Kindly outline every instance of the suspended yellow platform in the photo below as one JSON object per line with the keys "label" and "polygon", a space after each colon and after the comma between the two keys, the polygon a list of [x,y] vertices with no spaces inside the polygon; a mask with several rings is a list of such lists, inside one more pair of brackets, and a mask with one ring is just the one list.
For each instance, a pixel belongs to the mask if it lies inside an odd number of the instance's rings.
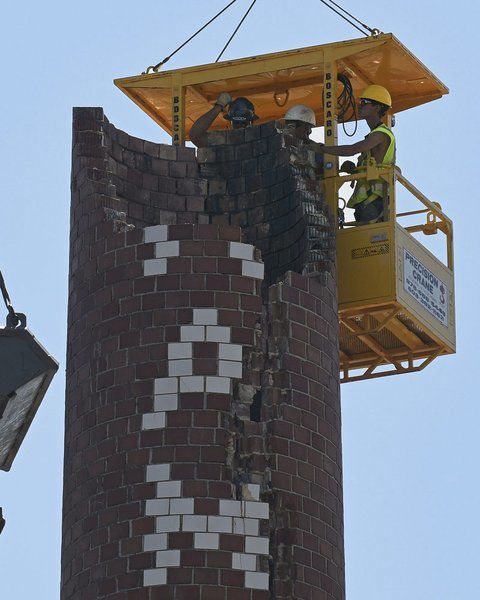
{"label": "suspended yellow platform", "polygon": [[[191,126],[196,119],[210,109],[220,92],[229,92],[233,97],[246,96],[255,104],[260,123],[282,118],[289,106],[301,103],[308,104],[315,112],[319,126],[325,121],[322,99],[324,84],[337,80],[331,78],[335,69],[349,77],[356,97],[372,82],[385,86],[390,92],[393,102],[393,112],[399,112],[439,98],[449,90],[416,57],[390,33],[376,36],[197,66],[118,79],[113,82],[130,98],[172,136],[174,143],[182,143],[187,139]],[[226,129],[228,124],[220,115],[213,124],[211,129]]]}
{"label": "suspended yellow platform", "polygon": [[[440,205],[429,200],[402,175],[398,167],[373,168],[370,178],[382,177],[389,188],[389,198],[385,203],[386,221],[340,229],[337,235],[341,378],[343,382],[422,370],[436,357],[455,352],[455,311],[453,245],[453,223],[441,210]],[[445,263],[433,254],[415,237],[414,232],[430,236],[439,233],[445,236]],[[396,189],[402,185],[420,205],[417,210],[398,212],[396,206]],[[402,226],[401,221],[412,217],[418,219],[418,224]],[[347,182],[365,174],[338,178]]]}
{"label": "suspended yellow platform", "polygon": [[[338,157],[325,155],[324,192],[335,220],[339,203],[339,189],[343,183],[361,178],[383,179],[388,187],[384,209],[385,222],[360,226],[350,225],[337,231],[341,377],[343,382],[421,370],[437,356],[455,352],[455,326],[453,252],[453,224],[437,204],[430,201],[402,175],[397,167],[382,168],[370,163],[365,172],[344,176],[338,176]],[[254,103],[259,123],[280,119],[291,106],[301,103],[310,106],[315,112],[318,126],[324,126],[326,146],[336,144],[338,130],[337,99],[343,88],[338,76],[348,76],[356,99],[367,85],[378,84],[389,89],[393,105],[388,117],[439,98],[448,93],[447,87],[403,45],[391,34],[380,34],[369,37],[169,71],[145,74],[114,80],[117,86],[171,135],[173,144],[183,145],[195,120],[210,109],[221,92],[229,92],[233,97],[246,96]],[[440,233],[446,236],[447,258],[445,264],[414,237],[415,233],[430,235]],[[418,210],[402,213],[397,212],[396,188],[402,184],[421,205]],[[212,129],[226,129],[230,125],[220,116],[213,122]],[[408,226],[402,225],[402,218],[417,215],[422,222]]]}

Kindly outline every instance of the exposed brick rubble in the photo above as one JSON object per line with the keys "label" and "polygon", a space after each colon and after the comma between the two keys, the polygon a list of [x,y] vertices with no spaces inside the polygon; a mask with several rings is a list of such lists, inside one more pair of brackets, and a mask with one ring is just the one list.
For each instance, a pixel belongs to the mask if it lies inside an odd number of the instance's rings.
{"label": "exposed brick rubble", "polygon": [[[241,157],[248,143],[232,140],[233,158],[218,164],[203,155],[200,177],[193,152],[136,140],[109,125],[101,109],[77,109],[74,124],[61,600],[344,600],[340,407],[335,267],[327,251],[315,268],[326,267],[314,276],[286,271],[287,257],[274,264],[271,239],[289,241],[281,220],[257,242],[253,232],[262,232],[259,213],[253,207],[210,216],[214,224],[204,224],[203,195],[219,207],[226,197],[219,172],[255,159],[257,166],[273,156],[273,171],[285,194],[275,202],[291,202],[304,228],[309,226],[299,195],[307,190],[316,206],[322,208],[308,168],[289,165],[290,149],[270,126],[248,130],[254,144],[267,150],[257,157]],[[299,256],[308,251],[308,230],[298,240],[297,271],[303,271]],[[264,217],[274,211],[270,201],[262,206]],[[230,225],[244,211],[246,222]],[[230,152],[222,143],[209,151]],[[202,200],[202,210],[191,199]]]}

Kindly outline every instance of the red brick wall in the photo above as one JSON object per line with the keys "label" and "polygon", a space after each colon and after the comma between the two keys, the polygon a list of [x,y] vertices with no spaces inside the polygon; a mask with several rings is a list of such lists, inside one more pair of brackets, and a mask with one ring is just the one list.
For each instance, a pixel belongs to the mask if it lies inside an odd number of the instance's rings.
{"label": "red brick wall", "polygon": [[344,598],[343,545],[343,513],[340,406],[339,402],[338,321],[336,311],[336,286],[331,274],[326,274],[322,281],[290,273],[283,285],[273,286],[270,290],[270,320],[272,331],[270,346],[273,357],[272,364],[273,380],[266,392],[266,413],[272,414],[269,431],[271,453],[271,506],[276,521],[272,531],[273,562],[275,566],[275,598]]}
{"label": "red brick wall", "polygon": [[[234,600],[344,598],[341,462],[336,299],[335,277],[328,273],[311,278],[291,273],[262,296],[263,267],[260,251],[242,241],[239,227],[200,224],[205,215],[197,213],[194,224],[167,225],[168,221],[187,219],[183,211],[144,229],[151,222],[108,186],[117,185],[94,177],[110,172],[96,160],[110,162],[109,153],[99,141],[104,139],[102,131],[91,146],[74,138],[74,152],[68,346],[62,566],[62,600],[104,598],[127,600],[181,599]],[[76,127],[112,128],[97,109],[86,110]],[[161,155],[165,146],[149,149],[150,155]]]}
{"label": "red brick wall", "polygon": [[72,195],[72,224],[75,229],[83,218],[87,218],[94,207],[109,207],[125,214],[123,219],[137,226],[152,225],[158,223],[173,224],[180,223],[209,222],[204,213],[206,182],[200,179],[194,149],[153,143],[131,136],[113,126],[105,116],[102,108],[75,108],[73,114]]}

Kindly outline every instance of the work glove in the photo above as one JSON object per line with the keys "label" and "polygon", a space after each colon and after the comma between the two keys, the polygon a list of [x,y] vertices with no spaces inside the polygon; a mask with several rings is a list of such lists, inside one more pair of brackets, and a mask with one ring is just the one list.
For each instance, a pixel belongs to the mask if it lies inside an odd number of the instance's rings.
{"label": "work glove", "polygon": [[222,92],[218,97],[215,103],[217,105],[221,106],[222,110],[223,109],[229,104],[232,102],[232,98],[230,94],[226,92]]}

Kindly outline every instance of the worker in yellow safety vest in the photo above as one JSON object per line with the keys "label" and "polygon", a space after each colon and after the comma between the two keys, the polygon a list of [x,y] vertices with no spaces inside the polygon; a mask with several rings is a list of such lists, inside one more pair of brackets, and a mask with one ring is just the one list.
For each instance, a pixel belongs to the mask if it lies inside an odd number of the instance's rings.
{"label": "worker in yellow safety vest", "polygon": [[[316,152],[339,156],[350,156],[361,153],[356,168],[352,161],[347,161],[342,164],[340,171],[350,173],[365,169],[369,158],[373,157],[378,165],[390,165],[395,163],[396,145],[394,133],[381,120],[392,105],[391,96],[387,89],[379,85],[369,85],[360,96],[358,114],[360,119],[365,119],[371,131],[362,141],[348,145],[326,146],[318,146]],[[364,179],[359,179],[356,184],[354,191],[346,206],[355,209],[355,220],[360,223],[376,222],[382,220],[386,190],[386,184],[383,180],[368,181]]]}

